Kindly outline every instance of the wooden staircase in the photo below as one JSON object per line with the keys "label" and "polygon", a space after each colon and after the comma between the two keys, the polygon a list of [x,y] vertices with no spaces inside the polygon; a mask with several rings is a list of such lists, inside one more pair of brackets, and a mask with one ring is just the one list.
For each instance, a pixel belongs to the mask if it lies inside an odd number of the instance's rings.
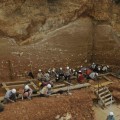
{"label": "wooden staircase", "polygon": [[105,107],[115,102],[115,101],[111,93],[108,88],[109,87],[104,86],[102,87],[100,87],[99,90],[97,90],[99,89],[95,90],[95,92]]}

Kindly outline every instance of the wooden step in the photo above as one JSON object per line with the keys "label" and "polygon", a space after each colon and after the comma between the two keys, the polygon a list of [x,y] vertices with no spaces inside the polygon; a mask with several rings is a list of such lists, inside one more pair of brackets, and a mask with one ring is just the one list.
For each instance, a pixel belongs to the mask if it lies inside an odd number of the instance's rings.
{"label": "wooden step", "polygon": [[[107,101],[111,101],[111,97],[108,98],[104,100],[103,100],[106,104]],[[113,99],[112,98],[112,100],[113,100]]]}
{"label": "wooden step", "polygon": [[103,97],[101,96],[108,93],[109,95],[109,91],[107,91],[109,90],[105,91],[99,94],[99,96]]}
{"label": "wooden step", "polygon": [[[109,88],[105,87],[103,87],[99,89],[99,93],[102,93],[100,92],[105,91]],[[98,93],[98,90],[96,90],[96,93]]]}
{"label": "wooden step", "polygon": [[105,97],[111,96],[110,92],[109,94],[107,94],[100,98],[102,99],[107,98]]}
{"label": "wooden step", "polygon": [[111,104],[115,102],[113,99],[112,101],[106,102],[105,105],[106,106]]}

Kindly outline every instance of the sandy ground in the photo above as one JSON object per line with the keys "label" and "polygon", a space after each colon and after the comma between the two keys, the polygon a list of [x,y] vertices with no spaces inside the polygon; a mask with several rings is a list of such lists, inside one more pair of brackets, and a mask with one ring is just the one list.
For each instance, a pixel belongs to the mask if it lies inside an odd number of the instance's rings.
{"label": "sandy ground", "polygon": [[114,104],[112,105],[111,105],[105,108],[104,110],[102,109],[98,106],[94,106],[93,108],[95,112],[95,119],[98,120],[106,120],[107,116],[109,113],[110,112],[112,111],[114,113],[115,119],[116,120],[120,120],[120,105]]}

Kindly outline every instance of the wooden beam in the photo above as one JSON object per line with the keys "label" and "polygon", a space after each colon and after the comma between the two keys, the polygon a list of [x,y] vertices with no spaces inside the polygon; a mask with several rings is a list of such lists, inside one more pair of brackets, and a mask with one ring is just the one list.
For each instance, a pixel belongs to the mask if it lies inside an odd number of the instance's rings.
{"label": "wooden beam", "polygon": [[106,76],[102,76],[103,78],[109,81],[113,81],[110,79]]}
{"label": "wooden beam", "polygon": [[[79,84],[71,86],[69,86],[69,90],[81,89],[80,88],[91,86],[90,85],[92,84],[86,83],[82,84]],[[60,91],[67,91],[68,90],[68,86],[65,87],[54,89],[53,88],[52,93],[56,93]]]}
{"label": "wooden beam", "polygon": [[10,90],[6,85],[5,83],[2,83],[3,89],[4,87],[6,91]]}
{"label": "wooden beam", "polygon": [[53,89],[56,88],[62,87],[66,85],[64,84],[58,84],[60,85],[55,85],[54,84]]}
{"label": "wooden beam", "polygon": [[98,77],[107,76],[105,75],[110,75],[110,73],[104,73],[106,74],[102,74],[98,75]]}
{"label": "wooden beam", "polygon": [[101,87],[114,83],[112,82],[108,81],[110,82],[107,81],[107,82],[102,83],[98,85],[97,83],[97,85],[93,85],[94,88],[98,88],[98,86]]}
{"label": "wooden beam", "polygon": [[[26,84],[18,84],[16,85],[11,85],[7,86],[8,88],[12,88],[24,86]],[[30,85],[32,84],[28,84],[26,85]],[[2,88],[4,88],[3,86]]]}
{"label": "wooden beam", "polygon": [[113,73],[109,74],[111,75],[119,79],[120,79],[120,76],[118,76]]}
{"label": "wooden beam", "polygon": [[13,82],[6,82],[5,81],[6,85],[10,85],[19,84],[26,84],[30,82],[28,81],[15,81]]}
{"label": "wooden beam", "polygon": [[73,84],[66,81],[62,81],[65,83],[69,85],[73,85]]}

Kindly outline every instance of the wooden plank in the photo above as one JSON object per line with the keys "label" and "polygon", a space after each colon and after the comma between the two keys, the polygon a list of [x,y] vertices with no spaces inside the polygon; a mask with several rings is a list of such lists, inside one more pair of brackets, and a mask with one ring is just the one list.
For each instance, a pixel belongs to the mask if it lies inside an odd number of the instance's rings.
{"label": "wooden plank", "polygon": [[[82,88],[90,86],[92,84],[86,83],[82,84],[80,84],[69,86],[69,90],[73,90]],[[60,91],[68,91],[68,86],[64,87],[55,89],[52,90],[52,93],[56,93]]]}
{"label": "wooden plank", "polygon": [[[26,84],[16,84],[18,85],[12,85],[6,87],[8,88],[12,88],[24,86]],[[32,84],[28,84],[26,85],[30,85]],[[3,86],[2,88],[4,88]]]}
{"label": "wooden plank", "polygon": [[66,81],[62,81],[65,83],[69,85],[73,85],[73,84]]}
{"label": "wooden plank", "polygon": [[104,99],[104,103],[105,102],[111,101],[111,97]]}
{"label": "wooden plank", "polygon": [[104,95],[105,94],[109,94],[109,91],[105,91],[101,93],[100,92],[99,97],[100,97]]}
{"label": "wooden plank", "polygon": [[25,84],[30,82],[31,81],[37,81],[37,79],[28,79],[25,81],[14,81],[10,82],[6,82],[5,81],[6,85],[9,85],[14,84],[12,85],[17,84]]}
{"label": "wooden plank", "polygon": [[102,76],[103,78],[109,81],[113,81],[110,79],[106,76]]}
{"label": "wooden plank", "polygon": [[55,85],[54,84],[53,89],[61,87],[64,87],[66,85],[64,84],[58,84],[60,85]]}
{"label": "wooden plank", "polygon": [[10,90],[6,85],[5,83],[2,83],[3,89],[4,87],[6,91]]}
{"label": "wooden plank", "polygon": [[101,98],[103,99],[109,96],[111,96],[110,92],[109,94],[105,95],[102,97]]}
{"label": "wooden plank", "polygon": [[99,74],[98,77],[107,76],[105,75],[110,75],[112,73],[106,73],[104,74]]}
{"label": "wooden plank", "polygon": [[[107,86],[108,85],[114,83],[112,82],[105,82],[100,84],[99,83],[99,87]],[[97,85],[93,85],[94,88],[98,88],[98,83]]]}
{"label": "wooden plank", "polygon": [[28,81],[15,81],[13,82],[6,82],[5,81],[6,85],[10,85],[21,84],[26,84],[30,82]]}
{"label": "wooden plank", "polygon": [[[103,88],[99,88],[99,92],[100,94],[103,90],[104,91],[108,89],[105,87],[101,87]],[[96,93],[98,93],[98,89],[97,88]]]}
{"label": "wooden plank", "polygon": [[111,75],[119,79],[120,79],[120,76],[118,76],[113,73],[111,73]]}
{"label": "wooden plank", "polygon": [[106,106],[111,104],[116,101],[113,100],[112,101],[106,102],[105,105]]}

